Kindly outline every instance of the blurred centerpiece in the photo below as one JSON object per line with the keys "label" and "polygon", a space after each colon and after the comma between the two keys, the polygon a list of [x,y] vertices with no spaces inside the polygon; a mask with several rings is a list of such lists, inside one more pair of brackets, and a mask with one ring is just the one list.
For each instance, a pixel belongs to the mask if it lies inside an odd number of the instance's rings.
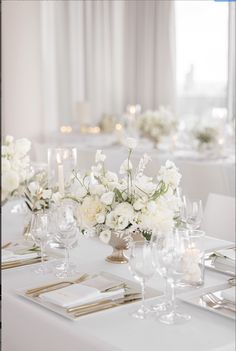
{"label": "blurred centerpiece", "polygon": [[170,110],[162,106],[158,110],[154,111],[149,110],[140,115],[138,121],[138,128],[141,132],[142,136],[152,140],[156,147],[160,143],[163,137],[169,136],[176,132],[178,123],[176,117],[172,114]]}
{"label": "blurred centerpiece", "polygon": [[113,247],[113,253],[106,259],[110,262],[117,263],[126,263],[127,259],[122,251],[127,249],[130,242],[137,237],[149,240],[154,230],[157,233],[164,233],[172,229],[175,224],[175,219],[179,211],[179,199],[176,192],[181,176],[173,162],[167,161],[164,167],[163,165],[155,178],[149,177],[144,174],[145,169],[147,164],[150,160],[149,156],[145,154],[140,160],[136,170],[134,170],[131,160],[132,153],[137,144],[136,140],[132,138],[127,138],[126,143],[128,151],[128,156],[120,166],[119,175],[106,169],[105,164],[106,157],[101,150],[97,150],[95,158],[95,165],[91,168],[90,172],[83,176],[80,173],[74,172],[73,189],[71,196],[78,204],[78,218],[82,231],[86,231],[98,236],[104,242]]}

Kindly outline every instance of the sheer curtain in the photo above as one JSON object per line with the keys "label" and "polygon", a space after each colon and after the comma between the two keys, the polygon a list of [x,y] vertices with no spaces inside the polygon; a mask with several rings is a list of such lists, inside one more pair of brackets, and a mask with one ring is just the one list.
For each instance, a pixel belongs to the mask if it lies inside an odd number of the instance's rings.
{"label": "sheer curtain", "polygon": [[236,14],[236,7],[235,3],[230,3],[229,6],[229,42],[228,63],[228,110],[229,120],[235,119],[236,117],[236,101],[235,103],[236,95],[235,83],[236,81],[235,58],[235,36],[236,24],[235,20]]}
{"label": "sheer curtain", "polygon": [[76,117],[76,107],[78,102],[87,101],[91,104],[91,116],[94,123],[98,122],[103,113],[122,113],[128,103],[140,103],[143,109],[153,109],[162,104],[175,108],[175,48],[174,1],[147,1],[143,0],[121,1],[88,1],[42,1],[41,6],[43,67],[42,65],[44,93],[44,115],[49,124],[48,129],[53,130],[62,124],[71,123]]}

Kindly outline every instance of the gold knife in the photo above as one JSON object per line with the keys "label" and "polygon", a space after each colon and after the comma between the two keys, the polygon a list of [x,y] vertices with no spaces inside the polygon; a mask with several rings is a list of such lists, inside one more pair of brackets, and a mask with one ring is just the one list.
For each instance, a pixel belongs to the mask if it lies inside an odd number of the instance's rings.
{"label": "gold knife", "polygon": [[129,299],[123,299],[119,301],[121,302],[113,302],[105,304],[100,306],[96,306],[91,308],[87,308],[78,312],[77,311],[74,315],[74,317],[78,317],[101,311],[120,306],[130,303],[134,301],[137,301],[141,299],[140,295],[139,297],[133,297]]}

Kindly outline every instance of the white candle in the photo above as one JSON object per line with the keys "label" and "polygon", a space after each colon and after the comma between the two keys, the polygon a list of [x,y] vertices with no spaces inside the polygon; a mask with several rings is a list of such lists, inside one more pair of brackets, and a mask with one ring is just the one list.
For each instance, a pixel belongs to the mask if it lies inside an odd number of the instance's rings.
{"label": "white candle", "polygon": [[63,165],[59,163],[58,166],[58,177],[59,193],[62,195],[60,196],[64,196],[64,172]]}

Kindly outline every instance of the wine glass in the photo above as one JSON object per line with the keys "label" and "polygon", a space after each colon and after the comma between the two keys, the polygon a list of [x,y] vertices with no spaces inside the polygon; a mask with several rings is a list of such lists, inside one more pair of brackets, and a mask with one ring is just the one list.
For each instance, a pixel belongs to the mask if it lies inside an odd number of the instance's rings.
{"label": "wine glass", "polygon": [[31,234],[34,241],[39,247],[40,245],[41,255],[41,264],[35,271],[36,273],[40,273],[44,274],[52,272],[46,263],[45,258],[45,248],[51,237],[50,224],[50,214],[47,210],[42,212],[35,213],[34,212],[33,217],[31,224]]}
{"label": "wine glass", "polygon": [[[158,319],[162,322],[166,324],[174,324],[186,321],[192,317],[190,315],[177,312],[176,305],[175,288],[178,282],[180,282],[184,275],[185,271],[184,263],[185,253],[186,248],[184,244],[183,238],[177,230],[167,233],[159,245],[161,245],[158,249],[158,257],[159,271],[161,274],[167,281],[170,287],[171,291],[170,309],[167,313],[160,315],[162,316]],[[153,244],[154,248],[156,244]]]}
{"label": "wine glass", "polygon": [[166,276],[163,276],[161,271],[161,267],[159,261],[159,257],[162,253],[162,249],[163,243],[162,245],[163,239],[163,234],[159,232],[160,233],[153,233],[152,237],[151,238],[151,242],[153,246],[152,252],[153,258],[153,262],[157,273],[164,278],[165,284],[164,291],[164,295],[160,298],[158,298],[158,302],[154,304],[151,308],[152,311],[157,313],[161,312],[165,312],[168,310],[170,302],[169,301],[169,284],[168,284]]}
{"label": "wine glass", "polygon": [[181,213],[182,219],[187,229],[194,230],[198,229],[200,227],[203,215],[202,201],[198,199],[191,199],[185,196],[183,196],[183,204]]}
{"label": "wine glass", "polygon": [[132,314],[133,317],[141,319],[145,319],[150,311],[150,309],[146,306],[145,297],[145,290],[146,282],[154,275],[155,271],[155,267],[153,263],[152,252],[152,244],[148,242],[144,241],[139,241],[132,243],[130,249],[129,268],[132,274],[137,281],[140,282],[142,291],[142,302],[137,311]]}
{"label": "wine glass", "polygon": [[70,263],[70,250],[73,245],[77,242],[77,225],[76,220],[74,216],[74,207],[71,203],[65,202],[57,209],[56,217],[57,223],[57,232],[55,235],[56,240],[60,243],[65,247],[65,259],[64,264],[60,265],[61,266],[56,267],[58,271],[56,274],[56,276],[64,278],[72,275],[76,273],[75,266]]}

